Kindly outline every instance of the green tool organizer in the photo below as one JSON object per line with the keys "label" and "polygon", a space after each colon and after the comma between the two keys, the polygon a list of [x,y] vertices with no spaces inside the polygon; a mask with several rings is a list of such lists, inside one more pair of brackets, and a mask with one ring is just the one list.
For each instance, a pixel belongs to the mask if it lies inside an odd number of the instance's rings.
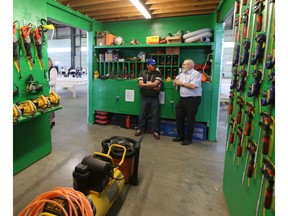
{"label": "green tool organizer", "polygon": [[[145,53],[145,59],[152,58],[156,60],[157,66],[163,74],[164,80],[161,91],[165,94],[164,104],[160,104],[160,118],[175,119],[175,107],[179,98],[179,94],[173,85],[172,80],[178,75],[181,64],[185,59],[189,58],[193,59],[198,64],[204,64],[209,54],[213,54],[214,44],[212,41],[211,43],[169,44],[156,44],[134,45],[121,45],[95,46],[95,51],[94,55],[96,62],[95,72],[97,71],[101,79],[95,79],[93,82],[96,100],[92,101],[94,110],[110,112],[114,113],[140,115],[140,106],[139,93],[137,81],[140,71],[144,70],[146,66],[145,61],[137,57],[140,52]],[[198,122],[206,123],[207,127],[212,126],[215,122],[211,115],[212,87],[212,83],[202,83],[203,93],[202,101],[198,112],[196,118]],[[134,98],[132,102],[125,102],[125,94],[126,90],[131,90],[134,94]],[[214,140],[216,135],[214,129],[208,130],[208,140]],[[167,49],[172,50],[173,53],[167,53]],[[107,97],[113,99],[110,101],[106,100]],[[217,78],[217,73],[214,77]]]}
{"label": "green tool organizer", "polygon": [[[38,160],[51,152],[52,148],[51,138],[50,117],[50,113],[63,108],[59,105],[52,106],[41,110],[35,106],[37,111],[30,114],[25,114],[22,109],[21,115],[14,119],[13,120],[13,174],[16,174]],[[44,68],[41,68],[36,53],[36,47],[33,41],[31,39],[30,48],[32,56],[31,61],[33,65],[29,66],[25,53],[25,49],[22,43],[17,45],[22,49],[17,49],[19,58],[20,72],[14,64],[13,67],[13,104],[18,106],[28,101],[34,104],[33,100],[35,101],[40,96],[49,97],[49,84],[47,75],[48,67],[48,61],[47,44],[43,44],[42,49],[42,60]],[[14,9],[13,16],[16,26],[16,39],[21,41],[20,28],[29,24],[31,32],[29,36],[32,39],[34,29],[38,27],[42,18],[47,20],[47,2],[29,0],[24,2],[19,0],[15,0],[13,3]],[[29,83],[29,76],[31,79],[31,74],[33,77],[33,81]],[[45,32],[44,34],[47,42],[47,37]],[[38,90],[33,88],[39,86]]]}
{"label": "green tool organizer", "polygon": [[[275,45],[275,1],[265,0],[260,1],[256,0],[244,1],[246,0],[236,0],[234,10],[234,36],[235,46],[233,58],[233,75],[230,90],[230,101],[228,109],[227,135],[223,187],[230,214],[234,216],[251,215],[265,215],[270,216],[275,215],[275,194],[274,190],[275,186],[275,129],[275,59],[274,55]],[[263,21],[261,26],[259,20]]]}

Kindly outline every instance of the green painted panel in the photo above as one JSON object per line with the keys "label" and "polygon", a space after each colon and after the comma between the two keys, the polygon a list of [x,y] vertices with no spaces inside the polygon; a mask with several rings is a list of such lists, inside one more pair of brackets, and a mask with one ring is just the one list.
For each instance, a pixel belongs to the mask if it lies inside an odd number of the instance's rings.
{"label": "green painted panel", "polygon": [[51,144],[50,125],[50,114],[41,114],[38,118],[28,121],[14,125],[13,130],[13,175],[45,156],[51,152],[52,148]]}
{"label": "green painted panel", "polygon": [[119,103],[119,96],[118,92],[119,92],[118,86],[111,84],[110,85],[108,80],[102,80],[99,82],[97,82],[95,102],[96,104],[96,110],[101,111],[113,112],[117,112],[118,111]]}
{"label": "green painted panel", "polygon": [[[265,58],[265,54],[273,56],[275,41],[274,34],[275,26],[268,27],[268,23],[263,22],[261,31],[256,32],[256,20],[253,14],[249,24],[251,27],[246,41],[250,41],[249,62],[241,65],[239,64],[244,52],[243,40],[243,24],[240,25],[239,30],[240,36],[239,40],[235,39],[235,45],[240,45],[240,51],[239,55],[241,58],[232,68],[233,74],[232,79],[236,85],[232,87],[231,94],[230,105],[233,105],[233,112],[228,116],[227,129],[227,139],[226,144],[228,147],[225,156],[225,164],[224,171],[223,188],[228,207],[231,215],[235,216],[250,215],[257,215],[257,205],[259,202],[258,215],[275,216],[275,196],[273,196],[272,205],[270,209],[264,209],[264,203],[265,191],[268,186],[267,178],[263,178],[263,173],[264,166],[263,159],[270,160],[275,167],[275,105],[269,101],[268,105],[262,102],[267,101],[267,92],[270,91],[268,95],[273,96],[273,83],[271,78],[275,72],[275,67],[268,69],[264,66],[272,59]],[[239,134],[239,128],[246,130],[246,124],[248,121],[248,109],[252,104],[254,109],[250,118],[252,121],[250,134],[244,134],[243,139],[243,149],[241,157],[237,157],[237,153],[238,145],[242,143]],[[263,58],[260,58],[255,65],[250,64],[252,59],[253,61],[257,45],[255,38],[264,33],[267,39],[263,51]],[[264,7],[263,14],[263,20],[275,19],[273,15],[269,12],[268,7],[272,8],[273,4],[270,3]],[[241,5],[239,12],[243,13],[245,9],[255,7],[256,0],[251,0],[245,5]],[[251,178],[247,178],[248,165],[250,161],[256,163]],[[260,82],[260,89],[255,84],[255,76],[258,69],[261,73]],[[269,150],[267,154],[263,152],[264,146],[263,141],[268,141],[269,145]],[[255,156],[251,157],[251,141],[255,141]],[[244,78],[244,84],[242,89],[237,89],[242,78]],[[231,127],[231,118],[238,119],[234,127]],[[240,72],[245,70],[247,71],[246,78]],[[233,132],[234,136],[229,145],[229,138]],[[267,118],[262,118],[263,113],[271,116]],[[238,101],[243,101],[245,105],[240,106]],[[273,184],[272,179],[276,177],[270,176],[270,183]],[[234,50],[233,62],[236,56],[236,52]],[[257,88],[260,93],[255,93]],[[264,134],[266,138],[263,140]],[[241,118],[238,117],[242,114]]]}
{"label": "green painted panel", "polygon": [[214,65],[213,63],[212,89],[211,102],[211,106],[212,108],[210,113],[211,117],[210,127],[208,133],[208,139],[211,140],[216,141],[217,129],[218,120],[219,104],[220,90],[219,85],[220,87],[221,67],[221,63],[220,65],[221,60],[222,52],[221,54],[222,46],[222,41],[224,34],[224,29],[223,24],[216,24],[214,32],[215,47],[215,51],[213,55],[213,59]]}
{"label": "green painted panel", "polygon": [[[125,81],[120,84],[119,89],[119,98],[120,96],[119,105],[119,110],[118,108],[119,113],[121,113],[134,115],[138,115],[140,110],[140,96],[139,98],[140,93],[137,81],[136,80],[132,80],[134,81],[131,81],[130,85],[126,86]],[[128,113],[127,112],[128,109]]]}
{"label": "green painted panel", "polygon": [[[105,80],[97,79],[93,81],[95,92],[94,104],[94,108],[93,113],[95,113],[95,110],[115,113],[136,115],[140,115],[140,95],[139,88],[137,84],[137,79],[132,80],[118,79],[111,79]],[[161,90],[164,95],[164,104],[160,104],[160,117],[166,119],[175,119],[175,107],[179,99],[179,92],[175,90],[172,82],[164,82]],[[209,128],[210,122],[211,117],[210,115],[211,107],[212,87],[212,83],[202,83],[203,93],[202,99],[196,118],[197,121],[206,123]],[[134,94],[134,97],[128,97],[128,98],[133,98],[133,101],[127,101],[127,96],[129,96],[129,93]],[[126,93],[127,89],[131,91]]]}
{"label": "green painted panel", "polygon": [[[30,99],[36,98],[40,95],[49,95],[49,86],[44,71],[48,69],[48,58],[46,50],[47,48],[47,44],[43,44],[42,49],[43,58],[44,70],[41,69],[36,53],[36,48],[32,40],[30,44],[30,50],[32,55],[33,67],[31,70],[24,54],[24,45],[18,46],[18,48],[22,48],[18,51],[19,56],[20,74],[16,68],[13,64],[13,89],[18,89],[18,94],[12,98],[14,103],[24,101]],[[16,21],[16,39],[21,42],[20,28],[29,24],[31,32],[33,32],[33,29],[37,27],[41,23],[39,23],[42,18],[46,19],[46,3],[41,1],[31,1],[29,0],[24,2],[19,0],[12,1],[14,6],[13,15],[13,20]],[[43,90],[38,93],[32,93],[27,91],[27,84],[26,79],[30,76],[28,75],[32,75],[34,79],[37,83],[43,87]],[[48,36],[44,34],[46,37]]]}

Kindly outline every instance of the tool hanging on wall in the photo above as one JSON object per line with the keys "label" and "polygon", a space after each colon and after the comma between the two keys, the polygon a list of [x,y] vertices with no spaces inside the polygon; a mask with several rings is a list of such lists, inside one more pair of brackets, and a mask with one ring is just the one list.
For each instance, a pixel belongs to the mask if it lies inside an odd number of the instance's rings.
{"label": "tool hanging on wall", "polygon": [[266,98],[261,100],[261,105],[264,106],[270,105],[271,106],[270,110],[271,109],[273,108],[271,107],[275,105],[275,73],[273,72],[271,72],[268,77],[268,80],[271,81],[271,86],[267,91],[263,91],[262,94],[263,98],[264,97]]}
{"label": "tool hanging on wall", "polygon": [[43,85],[42,85],[37,81],[35,81],[33,76],[31,73],[26,79],[27,86],[26,89],[29,94],[36,94],[43,90]]}
{"label": "tool hanging on wall", "polygon": [[241,19],[241,24],[242,22],[244,26],[243,27],[243,38],[246,39],[247,39],[248,33],[248,24],[249,16],[248,18],[249,14],[249,9],[247,8],[243,13]]}
{"label": "tool hanging on wall", "polygon": [[42,32],[43,30],[39,27],[37,27],[37,28],[33,30],[34,38],[36,40],[34,40],[36,51],[36,53],[38,60],[41,70],[45,69],[44,68],[43,61],[42,62],[43,57],[42,52],[42,38],[43,32]]}
{"label": "tool hanging on wall", "polygon": [[[272,135],[274,131],[274,117],[267,113],[262,113],[260,114],[265,116],[265,121],[259,122],[259,126],[263,129],[264,133],[262,139],[262,155],[260,156],[267,155],[271,155],[271,151],[272,149],[273,143],[271,139]],[[260,167],[262,167],[262,163],[260,163]],[[259,161],[262,162],[262,161],[263,160]]]}
{"label": "tool hanging on wall", "polygon": [[245,101],[243,97],[242,96],[238,96],[237,101],[237,102],[239,108],[237,114],[237,124],[241,124],[242,116],[242,110],[245,104]]}
{"label": "tool hanging on wall", "polygon": [[233,112],[233,106],[235,95],[236,94],[232,91],[230,91],[229,96],[229,100],[228,113],[230,116]]}
{"label": "tool hanging on wall", "polygon": [[[270,127],[273,120],[270,114],[265,112],[261,112],[260,115],[261,118],[259,122],[259,130],[258,134],[257,143],[259,145],[261,137],[262,132],[264,129],[264,134],[262,138],[262,154],[266,154],[266,151],[268,154],[269,148],[269,139],[271,131],[271,129]],[[258,151],[259,153],[258,147],[257,150],[255,154],[254,163],[254,169],[256,168],[258,156]],[[260,162],[260,168],[262,165],[262,159]],[[256,171],[255,173],[255,180],[256,178]]]}
{"label": "tool hanging on wall", "polygon": [[262,13],[264,9],[264,3],[263,5],[264,0],[256,0],[254,7],[254,13],[258,16],[256,17],[257,19],[257,26],[256,31],[259,32],[261,31],[262,27],[262,20],[263,16]]}
{"label": "tool hanging on wall", "polygon": [[240,17],[238,16],[236,17],[234,22],[235,22],[234,26],[235,32],[235,41],[238,42],[239,42],[239,37],[240,23]]}
{"label": "tool hanging on wall", "polygon": [[[242,156],[243,148],[243,146],[246,140],[246,138],[244,142],[244,135],[247,137],[251,136],[250,135],[252,124],[254,113],[255,110],[253,105],[249,102],[246,102],[246,106],[245,113],[246,114],[244,118],[243,124],[245,128],[244,129],[245,131],[242,130],[242,142],[240,146],[239,145],[237,153],[238,159]],[[248,159],[249,153],[247,152],[246,160],[245,165],[245,166],[242,178],[242,186],[243,184],[244,178],[248,161]],[[246,118],[248,118],[247,122],[246,123]],[[248,144],[247,145],[248,147]]]}
{"label": "tool hanging on wall", "polygon": [[[258,148],[258,147],[255,141],[251,139],[248,140],[247,148],[246,146],[247,152],[246,159],[243,173],[242,178],[242,186],[244,183],[246,173],[246,169],[248,171],[247,173],[247,182],[248,188],[250,185],[250,180],[252,177],[254,170],[255,155]],[[250,155],[249,167],[248,165],[248,170],[247,169],[248,161]]]}
{"label": "tool hanging on wall", "polygon": [[255,65],[257,63],[262,60],[264,52],[265,46],[266,36],[263,32],[262,34],[258,34],[255,39],[256,43],[257,43],[255,55],[254,56],[251,60],[251,65]]}
{"label": "tool hanging on wall", "polygon": [[249,86],[250,91],[248,93],[248,97],[257,97],[259,95],[261,83],[262,72],[261,71],[257,69],[256,71],[255,69],[253,73],[254,81],[251,85],[252,86]]}
{"label": "tool hanging on wall", "polygon": [[236,67],[233,71],[233,79],[231,79],[231,82],[230,89],[235,89],[237,85],[238,79],[238,71]]}
{"label": "tool hanging on wall", "polygon": [[235,8],[234,6],[235,10],[235,13],[238,14],[239,14],[240,4],[240,0],[235,0]]}
{"label": "tool hanging on wall", "polygon": [[246,123],[245,122],[244,120],[245,128],[245,136],[250,136],[251,132],[252,125],[255,109],[252,103],[247,102],[246,105],[247,107],[245,111],[246,115],[248,119]]}
{"label": "tool hanging on wall", "polygon": [[240,53],[240,45],[236,45],[235,48],[235,58],[234,58],[232,66],[234,67],[238,65]]}
{"label": "tool hanging on wall", "polygon": [[40,25],[38,25],[38,27],[33,30],[33,32],[35,47],[36,53],[40,67],[43,71],[44,67],[43,62],[42,60],[43,58],[42,51],[42,46],[45,45],[45,37],[44,33],[48,31],[49,30],[53,30],[56,28],[51,24],[47,24],[47,22],[43,17],[40,21]]}
{"label": "tool hanging on wall", "polygon": [[[256,15],[257,14],[253,13],[253,18],[252,16],[253,6],[252,2],[251,4],[250,2],[249,10],[247,30],[247,36],[243,39],[247,39],[250,43],[250,51],[248,57],[247,73],[247,77],[249,76],[250,72],[250,66],[251,62],[250,59],[252,59],[253,53],[252,54],[252,49],[254,49],[253,45],[254,44],[250,42],[253,37],[254,39],[255,27],[255,23]],[[250,26],[252,22],[252,24],[251,30],[250,31]],[[251,17],[252,19],[252,21],[251,22]],[[251,33],[251,37],[250,35]],[[244,52],[245,54],[245,51]]]}
{"label": "tool hanging on wall", "polygon": [[268,57],[267,55],[268,63],[266,63],[266,69],[272,69],[275,65],[275,57],[274,50],[272,55],[268,55]]}
{"label": "tool hanging on wall", "polygon": [[236,142],[237,144],[237,138],[239,141],[237,145],[237,147],[235,147],[235,149],[233,159],[233,165],[235,162],[236,156],[237,154],[238,160],[237,164],[239,164],[239,159],[242,155],[242,151],[243,141],[244,136],[242,135],[244,135],[242,126],[240,125],[238,125],[237,131],[237,135]]}
{"label": "tool hanging on wall", "polygon": [[[226,146],[226,152],[228,149],[229,144],[233,144],[234,140],[234,132],[236,124],[236,119],[233,117],[231,117],[229,125],[228,134],[229,135],[227,139]],[[230,149],[230,151],[232,147],[231,145]]]}
{"label": "tool hanging on wall", "polygon": [[250,42],[250,40],[245,40],[243,44],[244,49],[243,58],[241,58],[240,63],[240,65],[244,65],[248,64],[249,58]]}
{"label": "tool hanging on wall", "polygon": [[246,79],[247,75],[247,71],[244,69],[243,68],[240,72],[239,77],[240,75],[240,79],[238,80],[238,84],[236,90],[238,92],[243,91],[245,88]]}
{"label": "tool hanging on wall", "polygon": [[14,21],[13,24],[13,61],[16,68],[19,74],[19,78],[21,79],[22,78],[21,73],[20,65],[19,60],[19,50],[18,46],[19,42],[16,36],[16,24],[17,22],[19,26],[19,22],[18,21]]}
{"label": "tool hanging on wall", "polygon": [[256,208],[256,216],[258,216],[262,194],[264,179],[266,179],[268,184],[268,185],[266,188],[264,199],[263,208],[266,209],[270,209],[273,197],[274,186],[275,180],[275,167],[271,160],[268,158],[263,158],[263,163],[264,165],[261,171],[262,171],[262,176],[259,191]]}
{"label": "tool hanging on wall", "polygon": [[[265,74],[266,70],[266,66],[265,68],[268,53],[268,49],[270,44],[271,39],[270,38],[270,32],[272,21],[272,19],[276,19],[274,17],[274,8],[275,0],[271,0],[269,6],[267,5],[266,16],[266,20],[267,18],[268,20],[267,28],[265,28],[265,31],[267,35],[265,42],[266,49],[265,50],[263,58],[263,70],[262,79],[263,81]],[[269,8],[269,20],[268,17],[268,6]],[[275,32],[273,31],[272,37],[273,37]],[[267,1],[267,3],[268,5],[268,0]],[[266,25],[266,22],[265,23]],[[274,31],[274,28],[273,29]]]}
{"label": "tool hanging on wall", "polygon": [[28,24],[28,25],[21,27],[20,31],[21,35],[21,38],[22,44],[24,47],[26,59],[28,63],[30,70],[32,70],[34,65],[33,62],[31,48],[31,40],[30,36],[31,30],[31,23]]}

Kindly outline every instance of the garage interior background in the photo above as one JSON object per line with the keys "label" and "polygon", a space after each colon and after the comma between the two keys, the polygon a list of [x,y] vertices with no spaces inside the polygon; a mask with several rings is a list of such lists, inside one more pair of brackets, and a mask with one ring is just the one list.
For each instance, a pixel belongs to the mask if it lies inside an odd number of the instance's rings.
{"label": "garage interior background", "polygon": [[[58,10],[62,11],[68,11],[68,13],[73,14],[73,16],[79,17],[84,20],[77,22],[77,19],[75,23],[75,27],[82,28],[84,26],[84,30],[89,31],[88,36],[88,45],[90,48],[91,44],[95,45],[95,41],[94,38],[96,31],[101,30],[105,30],[106,26],[99,23],[93,21],[86,17],[81,15],[77,12],[71,11],[70,11],[69,7],[68,9],[59,5],[57,5],[57,3],[51,1],[47,1],[47,4],[50,5],[48,8],[49,13],[47,11],[47,14],[51,14],[55,14],[55,19],[57,18],[62,21],[66,23],[69,23],[69,16],[71,15],[67,15],[67,17],[61,17]],[[88,51],[88,71],[90,71],[89,83],[90,87],[91,85],[94,81],[91,76],[92,71],[93,71],[97,68],[96,65],[92,64],[95,60],[93,56],[93,51]],[[16,15],[18,20],[29,18],[33,20],[35,18],[31,18],[35,15],[29,14],[20,14],[21,10],[22,9],[18,8],[18,15],[17,12],[17,6],[16,9]],[[223,23],[225,16],[226,18],[227,12],[229,10],[224,7],[224,3],[223,2],[219,8],[220,14],[220,19]],[[90,118],[88,118],[88,122],[94,122],[91,118],[93,111],[92,111],[94,107],[90,111]],[[215,50],[218,50],[218,54],[222,52],[221,47],[217,47],[217,45],[215,45]],[[44,12],[42,13],[44,14],[38,14],[39,17],[46,17],[46,13]],[[40,8],[44,9],[45,12],[45,7],[41,4],[39,4]],[[93,23],[93,32],[89,32],[91,31],[91,23]],[[216,20],[216,16],[215,14],[211,17]],[[89,95],[90,101],[94,98],[90,95],[90,97]],[[212,59],[215,60],[214,63],[217,64],[217,59]],[[113,24],[110,26],[112,30],[113,28]],[[87,21],[86,25],[81,25],[86,22]],[[76,59],[78,63],[80,58]],[[48,58],[47,57],[46,53],[44,58]],[[220,64],[217,69],[221,68]],[[43,121],[47,121],[45,117]],[[49,130],[45,131],[49,134]],[[80,66],[82,63],[82,61],[80,61]],[[220,77],[218,77],[218,82],[220,79]],[[51,11],[55,12],[56,13],[51,13]],[[73,60],[72,59],[71,64],[73,64],[72,62]],[[91,88],[89,92],[91,93]],[[106,25],[109,27],[109,24]],[[17,5],[21,5],[20,3]],[[229,6],[231,7],[231,3]],[[222,11],[223,13],[222,15],[221,13]],[[215,23],[212,22],[214,25],[216,22]],[[35,7],[38,5],[34,6]],[[219,87],[219,82],[218,85]],[[218,104],[218,99],[217,102]]]}

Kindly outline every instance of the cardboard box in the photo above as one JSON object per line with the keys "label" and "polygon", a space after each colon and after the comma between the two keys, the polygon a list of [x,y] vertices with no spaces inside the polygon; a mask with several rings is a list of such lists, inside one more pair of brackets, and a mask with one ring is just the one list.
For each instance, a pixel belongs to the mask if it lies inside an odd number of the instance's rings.
{"label": "cardboard box", "polygon": [[147,36],[146,39],[146,44],[158,44],[160,40],[160,36]]}
{"label": "cardboard box", "polygon": [[175,43],[182,43],[182,37],[180,36],[174,36],[170,37],[166,37],[167,42],[168,44]]}
{"label": "cardboard box", "polygon": [[114,44],[114,40],[115,36],[114,35],[107,32],[97,32],[96,37],[96,42],[97,46],[109,45],[113,45]]}
{"label": "cardboard box", "polygon": [[166,54],[169,55],[179,55],[180,53],[180,47],[167,47],[166,50]]}
{"label": "cardboard box", "polygon": [[96,37],[96,42],[97,46],[101,46],[105,45],[105,35],[99,35],[97,36]]}

